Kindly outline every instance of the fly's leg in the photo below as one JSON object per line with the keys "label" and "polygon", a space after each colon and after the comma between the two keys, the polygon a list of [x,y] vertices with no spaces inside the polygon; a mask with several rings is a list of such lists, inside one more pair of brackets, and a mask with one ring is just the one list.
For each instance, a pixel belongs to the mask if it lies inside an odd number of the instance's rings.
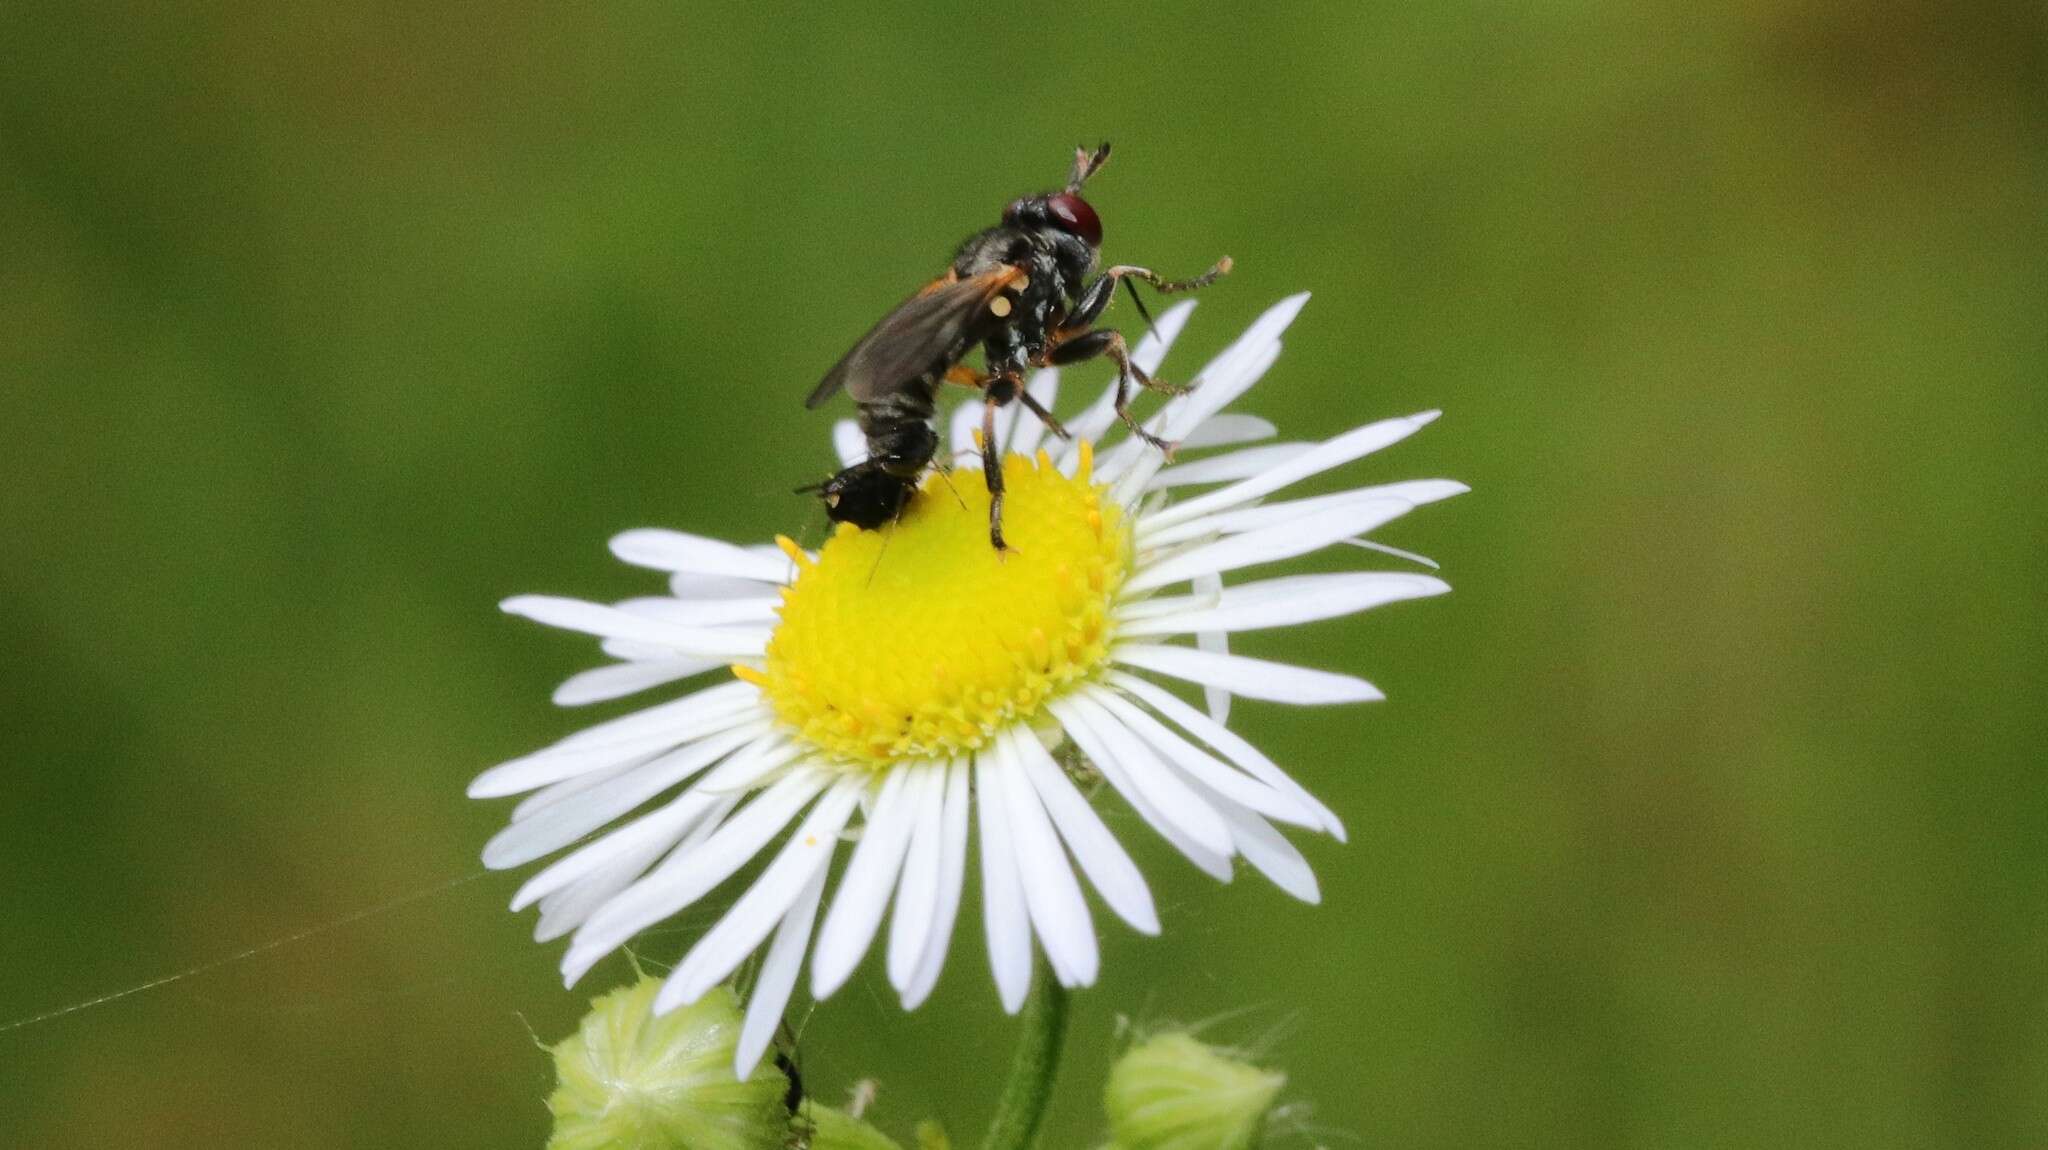
{"label": "fly's leg", "polygon": [[1201,275],[1183,281],[1168,281],[1150,269],[1134,265],[1114,265],[1082,288],[1072,311],[1055,334],[1061,336],[1070,336],[1088,328],[1101,316],[1113,298],[1117,284],[1122,281],[1130,293],[1132,301],[1150,328],[1152,317],[1135,290],[1135,282],[1146,282],[1162,294],[1172,294],[1196,290],[1210,284],[1231,270],[1232,261],[1226,256]]}
{"label": "fly's leg", "polygon": [[1160,438],[1145,430],[1130,410],[1130,385],[1134,379],[1144,387],[1179,395],[1184,389],[1155,380],[1130,360],[1126,343],[1121,333],[1113,329],[1100,329],[1072,338],[1054,348],[1049,354],[1050,363],[1070,364],[1105,355],[1117,366],[1115,411],[1134,436],[1159,449],[1170,459],[1177,445]]}
{"label": "fly's leg", "polygon": [[1185,280],[1168,281],[1152,270],[1134,265],[1114,265],[1102,274],[1105,278],[1138,280],[1147,283],[1162,294],[1175,294],[1196,290],[1209,285],[1230,272],[1234,262],[1227,256],[1218,260],[1211,268],[1197,276]]}
{"label": "fly's leg", "polygon": [[1038,418],[1046,428],[1061,439],[1071,439],[1071,435],[1059,420],[1038,400],[1026,390],[1017,391],[1017,400]]}
{"label": "fly's leg", "polygon": [[986,373],[964,364],[958,364],[948,369],[943,377],[944,382],[974,389],[985,389],[992,378]]}
{"label": "fly's leg", "polygon": [[995,433],[995,415],[1000,404],[992,387],[985,399],[981,433],[981,450],[985,481],[990,496],[989,531],[991,545],[999,553],[1007,552],[1008,548],[1002,536],[1001,527],[1004,487],[1001,461],[998,452]]}

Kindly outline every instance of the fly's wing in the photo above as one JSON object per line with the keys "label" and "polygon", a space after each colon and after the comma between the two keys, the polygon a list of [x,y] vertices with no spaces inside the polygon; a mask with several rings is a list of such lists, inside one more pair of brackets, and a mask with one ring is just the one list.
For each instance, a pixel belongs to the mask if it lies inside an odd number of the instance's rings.
{"label": "fly's wing", "polygon": [[878,322],[828,373],[806,401],[806,407],[815,408],[844,386],[857,402],[871,402],[885,397],[909,382],[947,365],[971,342],[976,330],[996,316],[988,310],[993,299],[1024,274],[1018,267],[1007,265],[995,271],[967,279],[939,281],[900,305]]}

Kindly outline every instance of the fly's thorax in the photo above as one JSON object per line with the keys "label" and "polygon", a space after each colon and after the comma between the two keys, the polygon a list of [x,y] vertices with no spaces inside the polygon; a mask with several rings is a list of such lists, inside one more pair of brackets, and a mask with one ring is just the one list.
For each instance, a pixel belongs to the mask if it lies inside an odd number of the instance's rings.
{"label": "fly's thorax", "polygon": [[976,233],[965,240],[957,250],[952,265],[953,272],[962,280],[992,272],[1018,262],[1027,256],[1031,241],[1029,234],[1023,229],[1007,226],[997,226]]}

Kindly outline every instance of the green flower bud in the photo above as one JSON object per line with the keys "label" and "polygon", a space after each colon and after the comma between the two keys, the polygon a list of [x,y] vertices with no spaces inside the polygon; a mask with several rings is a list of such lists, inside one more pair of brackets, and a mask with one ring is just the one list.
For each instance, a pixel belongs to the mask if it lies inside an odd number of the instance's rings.
{"label": "green flower bud", "polygon": [[1105,1103],[1113,1139],[1118,1150],[1248,1150],[1258,1143],[1267,1116],[1285,1082],[1285,1076],[1236,1059],[1181,1032],[1170,1032],[1140,1041],[1113,1065],[1105,1091]]}
{"label": "green flower bud", "polygon": [[781,1150],[789,1138],[788,1079],[772,1060],[763,1060],[746,1082],[735,1080],[732,1064],[743,1017],[730,989],[717,988],[696,1003],[655,1018],[651,1009],[661,981],[643,976],[638,983],[595,999],[578,1032],[552,1048],[559,1084],[547,1102],[556,1122],[548,1150]]}

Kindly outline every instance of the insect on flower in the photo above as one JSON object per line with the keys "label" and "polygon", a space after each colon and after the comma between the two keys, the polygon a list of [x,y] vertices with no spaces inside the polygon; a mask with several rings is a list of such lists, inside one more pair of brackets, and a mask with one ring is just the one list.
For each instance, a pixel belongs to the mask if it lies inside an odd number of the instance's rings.
{"label": "insect on flower", "polygon": [[[1109,914],[1144,936],[1163,932],[1159,907],[1123,839],[1148,827],[1198,870],[1227,882],[1241,863],[1305,903],[1322,897],[1313,870],[1285,831],[1344,837],[1341,820],[1289,772],[1226,724],[1232,696],[1296,705],[1362,703],[1382,696],[1353,675],[1232,654],[1232,635],[1333,619],[1450,589],[1434,576],[1406,571],[1343,571],[1224,582],[1224,576],[1339,547],[1379,549],[1369,532],[1466,488],[1445,478],[1373,483],[1291,498],[1288,490],[1399,442],[1433,421],[1433,410],[1365,424],[1323,441],[1270,442],[1275,426],[1232,407],[1274,366],[1307,294],[1276,301],[1144,423],[1147,433],[1205,455],[1170,467],[1148,440],[1116,433],[1113,382],[1072,419],[1073,442],[1043,447],[1045,428],[1012,409],[998,425],[1015,550],[993,553],[986,538],[988,493],[979,474],[954,476],[956,500],[929,474],[888,533],[844,528],[811,553],[785,537],[769,548],[650,528],[625,532],[612,545],[624,561],[669,573],[671,594],[607,604],[539,594],[506,599],[506,612],[599,637],[615,661],[572,676],[554,695],[568,707],[621,698],[731,670],[484,771],[469,787],[476,798],[525,795],[482,853],[493,870],[554,858],[519,889],[513,909],[539,908],[536,939],[573,938],[560,963],[572,985],[641,933],[711,899],[756,859],[763,868],[690,944],[649,1007],[657,1016],[691,1007],[759,955],[731,1064],[747,1082],[768,1055],[807,965],[810,997],[822,1001],[846,986],[872,951],[886,951],[886,980],[909,1010],[931,997],[948,962],[970,870],[978,875],[989,971],[1004,1010],[1023,1008],[1039,951],[1061,986],[1090,986],[1103,966],[1090,885]],[[1190,299],[1164,312],[1130,358],[1149,373],[1161,365],[1195,305]],[[1076,756],[1114,792],[1124,817],[1098,810],[1069,767]],[[1029,391],[1048,409],[1058,400],[1058,372],[1036,372]],[[954,456],[974,450],[970,421],[956,418],[944,446]],[[848,465],[865,445],[850,422],[835,444]],[[789,1080],[779,1075],[773,1105],[788,1120]],[[1174,681],[1203,691],[1203,708],[1168,688]]]}
{"label": "insect on flower", "polygon": [[[980,450],[989,493],[989,537],[996,551],[1007,549],[1002,534],[1003,478],[995,427],[996,411],[1013,400],[1021,402],[1056,435],[1068,436],[1053,414],[1022,389],[1025,368],[1069,364],[1107,355],[1117,367],[1116,412],[1135,435],[1170,455],[1173,445],[1142,429],[1129,410],[1132,383],[1172,395],[1180,391],[1133,363],[1122,333],[1095,325],[1123,281],[1142,315],[1145,309],[1130,281],[1144,281],[1166,295],[1204,287],[1231,269],[1228,256],[1192,280],[1170,281],[1143,266],[1115,265],[1095,275],[1103,233],[1099,216],[1079,191],[1111,154],[1107,142],[1095,150],[1079,149],[1063,190],[1012,200],[999,223],[964,240],[947,272],[888,313],[835,364],[805,402],[814,409],[843,388],[856,402],[869,457],[848,466],[817,487],[831,519],[871,530],[898,517],[937,451],[939,439],[932,422],[941,381],[981,390],[985,399]],[[986,364],[980,371],[961,362],[979,344]]]}

